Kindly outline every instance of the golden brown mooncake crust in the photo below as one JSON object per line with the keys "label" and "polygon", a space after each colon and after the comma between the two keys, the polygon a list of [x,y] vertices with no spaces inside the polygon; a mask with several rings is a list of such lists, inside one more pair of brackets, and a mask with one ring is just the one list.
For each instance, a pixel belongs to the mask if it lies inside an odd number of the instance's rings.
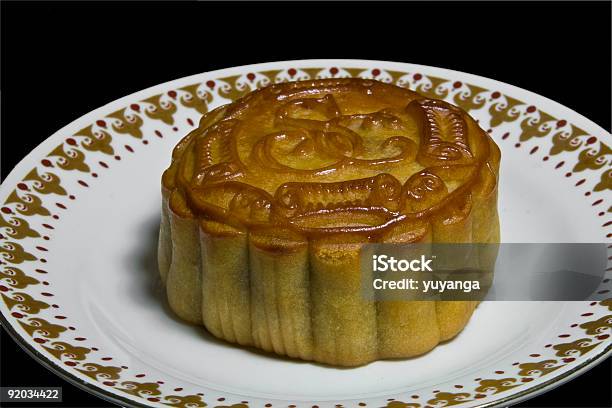
{"label": "golden brown mooncake crust", "polygon": [[366,301],[362,295],[358,249],[367,242],[481,242],[498,242],[497,188],[500,154],[498,147],[467,113],[444,101],[429,99],[409,90],[373,80],[355,79],[328,79],[276,84],[253,92],[203,116],[198,127],[174,148],[171,164],[162,177],[163,210],[159,245],[159,266],[171,308],[184,320],[203,325],[214,335],[232,342],[307,360],[346,366],[360,365],[377,359],[416,356],[455,336],[468,322],[477,302]]}

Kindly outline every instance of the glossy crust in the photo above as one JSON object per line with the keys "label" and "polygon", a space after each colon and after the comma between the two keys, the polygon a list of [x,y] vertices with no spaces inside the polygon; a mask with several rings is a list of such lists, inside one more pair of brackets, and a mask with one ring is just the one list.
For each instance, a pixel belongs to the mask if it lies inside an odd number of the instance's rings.
{"label": "glossy crust", "polygon": [[366,242],[498,242],[497,187],[500,153],[494,142],[465,112],[445,102],[424,97],[406,89],[371,80],[353,79],[331,79],[277,84],[251,93],[241,99],[205,114],[197,128],[176,145],[171,164],[162,177],[163,207],[159,246],[159,266],[171,308],[184,320],[203,325],[214,335],[225,340],[307,360],[343,366],[361,365],[378,359],[416,356],[461,332],[476,306],[476,302],[365,301],[362,295],[358,250]]}

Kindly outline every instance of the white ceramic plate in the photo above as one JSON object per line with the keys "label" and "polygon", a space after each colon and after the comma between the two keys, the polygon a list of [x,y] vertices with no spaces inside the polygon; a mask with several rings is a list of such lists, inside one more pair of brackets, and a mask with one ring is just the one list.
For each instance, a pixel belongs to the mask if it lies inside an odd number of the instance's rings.
{"label": "white ceramic plate", "polygon": [[171,149],[196,123],[203,112],[271,82],[333,76],[373,77],[451,101],[469,111],[492,135],[503,151],[499,203],[504,242],[609,242],[612,181],[610,135],[588,119],[552,101],[516,87],[469,74],[418,65],[362,60],[308,60],[280,62],[232,68],[179,79],[124,97],[82,117],[51,136],[22,160],[1,186],[0,281],[2,322],[15,338],[40,361],[73,382],[109,400],[125,405],[276,407],[388,406],[394,408],[459,405],[468,406],[508,405],[559,385],[606,358],[611,352],[612,303],[609,279],[601,289],[599,302],[489,302],[480,305],[465,330],[457,338],[420,357],[406,360],[376,362],[360,368],[339,369],[277,357],[219,342],[199,327],[190,326],[174,318],[161,296],[156,263],[156,244],[160,207],[160,174],[169,162]]}

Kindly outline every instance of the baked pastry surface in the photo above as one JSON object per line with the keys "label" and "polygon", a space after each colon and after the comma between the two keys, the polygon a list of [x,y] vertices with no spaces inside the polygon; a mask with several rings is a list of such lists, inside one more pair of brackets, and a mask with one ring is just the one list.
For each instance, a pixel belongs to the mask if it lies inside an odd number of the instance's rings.
{"label": "baked pastry surface", "polygon": [[163,204],[158,256],[160,271],[171,309],[182,319],[205,326],[215,337],[292,357],[345,366],[360,365],[379,359],[420,355],[462,331],[478,302],[466,301],[368,301],[362,296],[359,251],[365,242],[498,243],[497,184],[500,155],[498,147],[468,114],[449,103],[426,98],[410,90],[367,79],[329,79],[276,84],[253,92],[202,117],[199,125],[174,148],[171,165],[162,176]]}

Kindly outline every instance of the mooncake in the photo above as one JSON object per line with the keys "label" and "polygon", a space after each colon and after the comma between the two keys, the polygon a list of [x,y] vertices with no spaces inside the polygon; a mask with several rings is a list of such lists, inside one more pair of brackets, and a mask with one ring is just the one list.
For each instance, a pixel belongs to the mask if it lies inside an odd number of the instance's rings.
{"label": "mooncake", "polygon": [[182,319],[204,327],[215,336],[226,341],[300,359],[340,366],[357,366],[379,359],[411,357],[425,353],[441,342],[453,338],[464,328],[478,303],[474,301],[376,301],[363,298],[359,251],[367,243],[492,243],[499,242],[497,195],[500,152],[495,143],[466,112],[442,100],[430,99],[407,89],[373,80],[352,78],[314,80],[273,84],[204,114],[197,128],[184,137],[173,150],[171,164],[162,177],[162,214],[158,256],[160,272],[170,308]]}

